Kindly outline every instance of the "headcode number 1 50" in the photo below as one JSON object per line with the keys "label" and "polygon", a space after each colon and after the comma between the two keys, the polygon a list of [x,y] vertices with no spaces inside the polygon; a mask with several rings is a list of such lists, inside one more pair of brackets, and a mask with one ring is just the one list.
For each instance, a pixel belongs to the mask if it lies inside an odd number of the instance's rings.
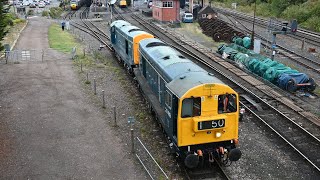
{"label": "headcode number 1 50", "polygon": [[212,128],[220,128],[225,126],[225,120],[223,119],[219,119],[221,120],[213,120],[212,123]]}

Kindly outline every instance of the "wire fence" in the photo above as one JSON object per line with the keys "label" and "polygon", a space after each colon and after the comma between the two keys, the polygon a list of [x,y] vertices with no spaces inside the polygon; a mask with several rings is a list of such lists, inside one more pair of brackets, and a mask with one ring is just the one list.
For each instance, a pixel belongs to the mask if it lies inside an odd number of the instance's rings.
{"label": "wire fence", "polygon": [[135,154],[137,158],[144,168],[152,180],[153,179],[169,179],[169,177],[167,175],[157,162],[149,151],[146,147],[138,137],[136,137],[135,146]]}

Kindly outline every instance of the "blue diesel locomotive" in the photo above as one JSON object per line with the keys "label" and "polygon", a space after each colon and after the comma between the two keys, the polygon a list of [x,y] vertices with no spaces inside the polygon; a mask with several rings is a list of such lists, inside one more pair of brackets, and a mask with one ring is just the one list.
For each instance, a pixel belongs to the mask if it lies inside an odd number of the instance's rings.
{"label": "blue diesel locomotive", "polygon": [[[177,51],[158,39],[154,38],[148,33],[142,31],[127,22],[119,20],[112,23],[111,28],[112,45],[118,58],[128,67],[133,70],[138,83],[163,129],[170,139],[172,143],[172,147],[175,151],[184,161],[187,168],[194,168],[205,161],[212,162],[217,159],[225,163],[239,160],[241,156],[241,151],[236,147],[238,143],[239,98],[238,94],[230,87],[226,85],[218,79],[212,74],[207,72]],[[139,32],[136,36],[145,37],[137,40],[133,32]],[[134,49],[137,44],[139,49]]]}

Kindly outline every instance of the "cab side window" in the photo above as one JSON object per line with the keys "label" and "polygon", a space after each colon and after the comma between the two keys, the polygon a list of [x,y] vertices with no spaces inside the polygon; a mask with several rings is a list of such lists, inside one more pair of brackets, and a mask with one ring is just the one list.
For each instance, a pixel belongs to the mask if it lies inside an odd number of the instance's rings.
{"label": "cab side window", "polygon": [[182,109],[181,116],[182,118],[191,117],[200,116],[201,114],[201,98],[199,97],[195,98],[187,98],[182,101]]}
{"label": "cab side window", "polygon": [[223,94],[218,96],[218,112],[219,114],[224,113],[229,113],[236,112],[237,110],[237,98],[235,94]]}

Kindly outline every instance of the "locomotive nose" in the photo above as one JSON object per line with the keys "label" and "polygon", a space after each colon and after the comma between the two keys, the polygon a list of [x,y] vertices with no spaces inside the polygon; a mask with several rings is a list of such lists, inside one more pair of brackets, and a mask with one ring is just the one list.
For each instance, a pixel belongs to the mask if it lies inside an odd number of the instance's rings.
{"label": "locomotive nose", "polygon": [[189,156],[188,154],[184,161],[185,166],[191,169],[197,167],[199,162],[199,159],[197,155],[193,154],[189,154]]}
{"label": "locomotive nose", "polygon": [[242,154],[240,150],[238,149],[232,149],[229,153],[228,157],[230,161],[238,161],[241,157]]}

